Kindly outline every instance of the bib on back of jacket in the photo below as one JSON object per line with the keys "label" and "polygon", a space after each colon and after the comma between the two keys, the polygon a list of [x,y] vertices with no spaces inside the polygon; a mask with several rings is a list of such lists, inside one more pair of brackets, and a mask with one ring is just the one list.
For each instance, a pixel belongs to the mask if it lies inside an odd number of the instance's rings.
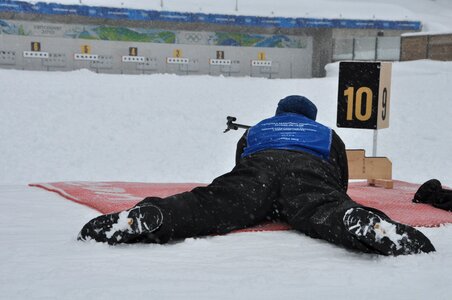
{"label": "bib on back of jacket", "polygon": [[302,115],[294,113],[283,113],[264,120],[249,129],[247,136],[247,144],[242,154],[242,158],[260,151],[274,149],[289,150],[306,152],[328,160],[329,158],[332,139],[332,130],[325,126]]}

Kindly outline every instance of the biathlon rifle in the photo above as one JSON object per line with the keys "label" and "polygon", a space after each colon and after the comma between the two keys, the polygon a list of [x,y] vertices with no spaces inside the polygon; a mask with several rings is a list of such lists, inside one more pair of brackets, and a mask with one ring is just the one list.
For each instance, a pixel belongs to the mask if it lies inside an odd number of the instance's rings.
{"label": "biathlon rifle", "polygon": [[240,128],[247,129],[251,127],[251,126],[235,123],[233,123],[237,120],[236,117],[228,116],[227,117],[227,127],[224,131],[224,133],[232,129],[234,130],[238,130],[238,128]]}

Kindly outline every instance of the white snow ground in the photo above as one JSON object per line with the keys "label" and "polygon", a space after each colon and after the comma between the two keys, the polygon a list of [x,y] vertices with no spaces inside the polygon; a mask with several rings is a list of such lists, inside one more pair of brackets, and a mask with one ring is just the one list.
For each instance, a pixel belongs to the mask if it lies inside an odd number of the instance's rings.
{"label": "white snow ground", "polygon": [[[337,76],[338,63],[328,66],[329,77],[317,79],[293,79],[233,78],[202,76],[153,75],[116,75],[98,74],[85,70],[70,72],[37,72],[13,70],[0,70],[0,82],[1,86],[0,135],[2,146],[0,150],[0,184],[26,184],[31,182],[83,180],[90,181],[209,182],[215,177],[230,170],[234,164],[236,142],[244,131],[222,133],[226,126],[226,116],[235,115],[242,124],[254,124],[263,118],[273,115],[279,99],[291,94],[302,94],[313,100],[319,108],[318,120],[337,130],[349,148],[365,148],[369,156],[372,151],[372,130],[336,129],[337,92],[338,81]],[[393,178],[420,183],[435,176],[444,183],[452,186],[450,153],[452,101],[452,62],[426,61],[394,63],[389,128],[378,132],[378,155],[387,156],[393,161]]]}
{"label": "white snow ground", "polygon": [[[236,141],[241,132],[222,133],[226,115],[235,115],[241,123],[251,124],[273,114],[278,99],[290,94],[303,94],[315,101],[319,108],[319,120],[335,128],[337,87],[337,64],[328,66],[329,78],[303,80],[272,80],[253,78],[229,78],[202,76],[184,77],[172,75],[130,76],[94,74],[85,70],[66,73],[56,73],[0,70],[0,238],[0,299],[7,299],[287,299],[451,299],[452,257],[452,225],[421,229],[437,247],[437,253],[393,258],[355,253],[293,232],[244,233],[188,240],[172,245],[126,245],[113,247],[102,244],[76,242],[76,235],[85,222],[99,214],[95,211],[66,200],[55,194],[26,186],[30,182],[77,180],[103,180],[169,182],[207,182],[232,168]],[[388,156],[393,162],[394,178],[420,183],[434,176],[451,187],[452,95],[452,62],[419,61],[393,64],[393,73],[390,127],[379,132],[379,155]],[[348,147],[372,149],[372,132],[352,129],[337,129]],[[448,1],[401,1],[397,3],[414,3],[410,10],[421,12],[424,4],[426,15],[443,15]]]}

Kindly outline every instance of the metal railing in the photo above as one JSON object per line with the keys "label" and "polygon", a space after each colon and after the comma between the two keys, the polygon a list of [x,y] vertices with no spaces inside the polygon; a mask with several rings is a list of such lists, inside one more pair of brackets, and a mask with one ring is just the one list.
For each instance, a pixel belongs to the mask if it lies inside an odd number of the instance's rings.
{"label": "metal railing", "polygon": [[361,37],[357,38],[339,38],[333,39],[333,52],[332,61],[349,60],[364,60],[373,61],[377,60],[390,61],[396,61],[400,60],[400,37]]}

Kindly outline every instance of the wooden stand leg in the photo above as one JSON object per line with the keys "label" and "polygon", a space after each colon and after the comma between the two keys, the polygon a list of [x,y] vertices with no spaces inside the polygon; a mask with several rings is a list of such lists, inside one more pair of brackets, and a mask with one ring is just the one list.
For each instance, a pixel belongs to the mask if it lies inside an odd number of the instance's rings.
{"label": "wooden stand leg", "polygon": [[392,189],[394,184],[392,178],[392,164],[390,160],[386,157],[365,157],[365,151],[361,149],[356,149],[354,150],[347,150],[347,155],[349,174],[349,179],[367,179],[368,185],[373,186],[381,186],[387,189]]}
{"label": "wooden stand leg", "polygon": [[394,180],[376,179],[370,179],[366,182],[368,182],[368,185],[373,186],[382,186],[386,189],[392,189],[394,184],[393,181]]}

